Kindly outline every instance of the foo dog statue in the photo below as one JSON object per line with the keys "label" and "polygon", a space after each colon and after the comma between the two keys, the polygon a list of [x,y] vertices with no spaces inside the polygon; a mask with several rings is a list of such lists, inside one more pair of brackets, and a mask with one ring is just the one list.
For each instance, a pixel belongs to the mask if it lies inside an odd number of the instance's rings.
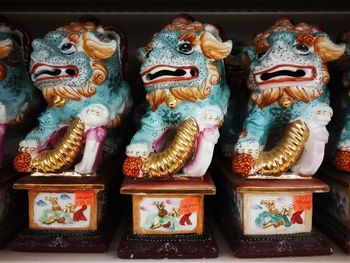
{"label": "foo dog statue", "polygon": [[337,115],[342,117],[342,121],[341,122],[343,125],[341,129],[340,137],[338,141],[334,163],[337,168],[346,172],[350,172],[350,111],[349,113],[350,105],[349,95],[350,81],[350,34],[348,31],[343,37],[347,44],[346,52],[343,60],[339,64],[343,65],[336,65],[341,67],[343,71],[342,81],[342,85],[345,90],[341,91],[347,93],[342,95],[341,102],[342,106]]}
{"label": "foo dog statue", "polygon": [[97,25],[91,22],[80,23],[76,22],[60,28],[47,34],[44,39],[35,39],[32,44],[34,50],[31,56],[30,73],[35,84],[42,92],[44,97],[48,104],[48,109],[39,116],[39,126],[28,134],[19,146],[20,152],[14,162],[15,169],[21,172],[61,173],[74,164],[79,153],[84,149],[82,160],[75,167],[75,171],[79,174],[93,174],[100,161],[102,144],[106,134],[106,129],[118,126],[124,114],[131,108],[132,102],[128,84],[123,79],[122,70],[123,58],[125,54],[125,37],[120,31],[113,27]]}
{"label": "foo dog statue", "polygon": [[[269,176],[278,177],[290,169],[296,177],[313,175],[322,163],[325,145],[328,140],[328,133],[326,127],[332,116],[332,110],[329,105],[329,93],[326,85],[330,79],[327,68],[326,63],[338,59],[344,52],[346,46],[334,44],[327,35],[314,26],[302,23],[295,25],[285,18],[281,18],[265,32],[257,35],[254,40],[254,48],[247,49],[250,62],[250,72],[247,85],[251,91],[250,104],[250,110],[245,120],[243,130],[235,147],[233,159],[233,170],[244,176]],[[283,136],[272,149],[265,150],[269,135],[273,131],[280,130],[281,126],[285,128]]]}
{"label": "foo dog statue", "polygon": [[212,158],[214,148],[219,136],[218,128],[222,123],[227,107],[229,95],[229,89],[225,81],[223,59],[229,55],[232,47],[231,41],[221,41],[218,29],[211,25],[198,22],[186,16],[180,16],[158,33],[152,39],[145,47],[138,50],[138,56],[141,62],[141,74],[147,94],[146,98],[151,108],[143,117],[139,131],[135,134],[126,150],[127,157],[123,166],[123,171],[126,176],[141,177],[169,177],[173,176],[182,169],[185,176],[194,177],[200,177],[205,174]]}
{"label": "foo dog statue", "polygon": [[39,101],[39,97],[35,96],[36,90],[32,82],[28,73],[28,69],[31,49],[30,44],[30,35],[24,30],[8,22],[1,22],[0,25],[0,167],[2,167],[3,159],[3,149],[4,139],[7,127],[10,125],[22,123],[27,115],[38,107]]}

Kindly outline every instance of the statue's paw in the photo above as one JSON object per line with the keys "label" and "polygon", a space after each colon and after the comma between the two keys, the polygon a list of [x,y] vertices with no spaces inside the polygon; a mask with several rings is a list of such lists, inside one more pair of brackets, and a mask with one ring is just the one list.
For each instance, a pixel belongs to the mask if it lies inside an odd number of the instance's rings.
{"label": "statue's paw", "polygon": [[232,163],[232,167],[233,171],[244,176],[248,176],[250,174],[254,171],[255,164],[255,160],[253,156],[251,154],[243,153],[236,152],[233,156]]}
{"label": "statue's paw", "polygon": [[218,106],[208,106],[195,113],[194,116],[199,126],[200,130],[202,130],[206,128],[211,127],[221,126],[223,119],[223,114],[221,110]]}
{"label": "statue's paw", "polygon": [[341,170],[345,171],[350,172],[350,150],[344,151],[346,150],[341,149],[337,149],[336,152],[334,163],[335,166],[340,170]]}
{"label": "statue's paw", "polygon": [[141,157],[127,157],[124,162],[123,165],[122,169],[125,176],[134,177],[138,177],[142,176],[141,170],[142,166],[142,161]]}
{"label": "statue's paw", "polygon": [[13,164],[15,171],[20,172],[28,172],[30,171],[30,167],[32,159],[32,157],[29,153],[25,152],[20,152],[15,158],[13,162]]}
{"label": "statue's paw", "polygon": [[98,127],[106,125],[109,119],[109,115],[110,115],[109,111],[107,107],[101,104],[91,104],[82,111],[79,115],[79,116],[84,123],[87,127],[88,128],[94,127]]}
{"label": "statue's paw", "polygon": [[7,123],[8,119],[7,118],[7,110],[5,104],[4,105],[1,101],[0,103],[0,124],[2,124]]}
{"label": "statue's paw", "polygon": [[19,144],[19,151],[25,153],[27,153],[31,155],[35,154],[36,151],[39,145],[39,140],[35,139],[28,139],[26,140],[22,140]]}
{"label": "statue's paw", "polygon": [[258,158],[260,150],[260,145],[258,141],[252,139],[246,138],[242,138],[244,139],[239,140],[235,146],[235,152],[248,154],[253,156],[254,159]]}
{"label": "statue's paw", "polygon": [[324,105],[317,107],[315,111],[314,118],[315,121],[318,125],[325,126],[329,123],[333,114],[333,112],[332,108],[327,105]]}
{"label": "statue's paw", "polygon": [[135,144],[131,144],[126,147],[126,155],[129,157],[140,157],[143,159],[147,158],[150,152],[148,147],[147,144],[139,143],[133,143]]}

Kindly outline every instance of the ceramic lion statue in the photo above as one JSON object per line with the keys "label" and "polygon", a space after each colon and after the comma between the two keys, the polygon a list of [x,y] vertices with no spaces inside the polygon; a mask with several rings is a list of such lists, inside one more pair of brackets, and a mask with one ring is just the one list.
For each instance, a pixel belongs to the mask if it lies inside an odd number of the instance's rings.
{"label": "ceramic lion statue", "polygon": [[47,110],[40,115],[38,127],[31,131],[19,145],[20,153],[15,159],[14,164],[16,170],[23,172],[60,173],[64,171],[75,163],[79,153],[83,150],[83,155],[81,161],[75,165],[75,172],[82,174],[93,174],[100,161],[102,144],[106,134],[106,129],[118,126],[123,116],[132,107],[132,100],[128,84],[123,80],[122,67],[125,54],[125,37],[116,27],[97,25],[91,22],[75,22],[48,33],[43,39],[35,39],[32,44],[34,50],[31,56],[30,73],[35,85],[39,88],[48,104]]}
{"label": "ceramic lion statue", "polygon": [[145,47],[138,50],[138,56],[141,62],[141,74],[147,94],[146,98],[150,106],[149,110],[143,117],[139,131],[135,134],[126,150],[127,157],[123,166],[123,171],[126,176],[143,177],[170,177],[176,175],[181,169],[186,176],[203,176],[206,172],[212,158],[214,148],[219,136],[218,128],[222,124],[229,97],[229,89],[226,83],[224,74],[223,59],[229,55],[232,47],[231,41],[222,41],[217,28],[211,25],[197,22],[186,16],[180,16],[158,33],[152,39]]}
{"label": "ceramic lion statue", "polygon": [[[326,63],[338,59],[344,52],[345,46],[341,44],[336,44],[331,41],[326,33],[320,31],[317,27],[303,23],[294,25],[288,18],[280,18],[270,29],[254,37],[254,47],[247,49],[250,72],[248,80],[248,86],[251,92],[249,113],[245,120],[243,130],[235,147],[233,159],[233,171],[246,176],[262,175],[273,176],[278,176],[290,170],[298,176],[310,176],[314,174],[322,163],[325,145],[328,140],[328,133],[326,127],[332,116],[332,110],[329,105],[329,92],[326,86],[330,79]],[[270,149],[265,149],[270,133],[283,127],[285,130],[281,139]]]}
{"label": "ceramic lion statue", "polygon": [[37,108],[40,101],[37,96],[35,87],[32,82],[28,73],[28,69],[31,49],[30,44],[30,36],[25,30],[9,22],[0,22],[0,167],[2,166],[4,138],[8,126],[11,125],[22,123],[27,116]]}

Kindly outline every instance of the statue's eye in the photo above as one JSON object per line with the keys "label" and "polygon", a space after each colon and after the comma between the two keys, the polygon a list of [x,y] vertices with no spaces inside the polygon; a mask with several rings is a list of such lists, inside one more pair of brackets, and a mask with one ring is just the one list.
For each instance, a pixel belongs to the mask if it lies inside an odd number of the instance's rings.
{"label": "statue's eye", "polygon": [[264,50],[262,51],[258,53],[257,52],[257,57],[260,59],[261,58],[266,54],[267,50]]}
{"label": "statue's eye", "polygon": [[298,53],[303,54],[308,54],[309,50],[309,48],[306,44],[300,43],[301,44],[297,44],[295,47]]}
{"label": "statue's eye", "polygon": [[189,43],[185,42],[183,43],[179,43],[177,47],[177,51],[183,54],[184,54],[188,55],[193,53],[194,50],[193,49],[192,45]]}
{"label": "statue's eye", "polygon": [[67,55],[69,55],[75,53],[77,50],[76,46],[73,44],[69,42],[62,44],[60,48],[61,53]]}

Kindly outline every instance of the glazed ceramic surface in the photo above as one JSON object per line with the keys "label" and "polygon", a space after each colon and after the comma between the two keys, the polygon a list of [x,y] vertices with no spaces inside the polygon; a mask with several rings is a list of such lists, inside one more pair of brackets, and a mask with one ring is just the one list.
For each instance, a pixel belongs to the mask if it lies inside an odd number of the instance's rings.
{"label": "glazed ceramic surface", "polygon": [[[334,44],[326,34],[314,26],[303,23],[294,25],[287,18],[282,18],[266,31],[257,35],[254,40],[254,47],[248,48],[247,53],[249,57],[250,71],[248,82],[248,86],[251,91],[249,113],[245,120],[244,127],[234,150],[233,165],[233,170],[245,176],[258,175],[278,176],[290,170],[298,176],[311,176],[317,171],[323,159],[325,145],[328,139],[328,133],[326,127],[332,116],[332,110],[329,105],[329,92],[326,86],[330,79],[327,68],[326,63],[339,58],[344,52],[345,48],[343,44]],[[272,139],[274,147],[268,151],[264,148],[268,143],[269,135],[284,127],[282,138],[277,142],[278,135]]]}
{"label": "glazed ceramic surface", "polygon": [[4,138],[8,125],[21,123],[27,115],[25,115],[38,107],[39,99],[35,94],[36,90],[32,82],[28,73],[28,67],[30,51],[30,37],[26,31],[18,27],[8,23],[0,23],[0,168],[2,165]]}
{"label": "glazed ceramic surface", "polygon": [[30,71],[32,79],[43,95],[48,104],[48,109],[39,116],[39,126],[28,134],[19,146],[21,153],[16,157],[15,164],[16,170],[24,172],[29,171],[47,174],[64,172],[74,164],[79,153],[84,149],[82,160],[75,167],[75,172],[79,174],[89,174],[94,173],[101,159],[102,144],[106,135],[106,129],[118,126],[122,118],[131,107],[132,102],[128,84],[123,80],[122,69],[122,60],[125,55],[125,39],[123,34],[115,27],[97,25],[91,22],[80,23],[75,22],[48,33],[44,38],[34,40],[32,44],[34,50],[31,56]]}
{"label": "glazed ceramic surface", "polygon": [[199,195],[187,196],[158,196],[154,195],[145,197],[135,196],[133,198],[134,206],[138,208],[134,212],[134,233],[149,234],[168,234],[191,233],[201,233],[203,230],[203,196]]}
{"label": "glazed ceramic surface", "polygon": [[214,147],[219,137],[218,129],[222,122],[227,106],[229,95],[229,89],[225,80],[223,60],[230,53],[232,45],[231,41],[224,41],[220,38],[218,29],[211,25],[194,21],[184,16],[180,16],[155,35],[146,46],[138,50],[138,56],[141,62],[141,74],[147,94],[146,98],[150,105],[149,109],[143,117],[139,131],[135,134],[126,150],[127,158],[124,164],[124,173],[128,176],[140,177],[145,176],[156,177],[173,176],[182,169],[185,176],[200,177],[204,175],[211,161]]}
{"label": "glazed ceramic surface", "polygon": [[348,90],[350,86],[350,60],[349,56],[350,52],[350,41],[347,39],[347,47],[344,58],[342,68],[343,66],[344,70],[341,83],[343,87],[341,94],[341,104],[336,114],[337,119],[339,119],[339,123],[335,123],[342,125],[340,135],[337,143],[335,160],[334,164],[338,169],[349,172],[350,170],[350,107],[349,92]]}

